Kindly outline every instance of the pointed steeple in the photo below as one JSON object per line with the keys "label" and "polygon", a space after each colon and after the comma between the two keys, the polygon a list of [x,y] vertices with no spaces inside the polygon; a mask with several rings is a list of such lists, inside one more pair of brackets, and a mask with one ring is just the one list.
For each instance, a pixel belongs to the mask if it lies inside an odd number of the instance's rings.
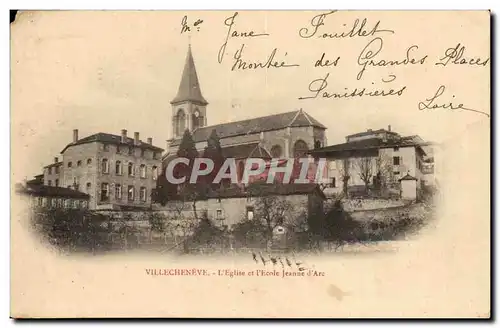
{"label": "pointed steeple", "polygon": [[192,54],[191,45],[189,45],[184,68],[180,85],[176,97],[170,102],[173,104],[185,101],[189,101],[203,105],[207,105],[208,103],[202,95]]}

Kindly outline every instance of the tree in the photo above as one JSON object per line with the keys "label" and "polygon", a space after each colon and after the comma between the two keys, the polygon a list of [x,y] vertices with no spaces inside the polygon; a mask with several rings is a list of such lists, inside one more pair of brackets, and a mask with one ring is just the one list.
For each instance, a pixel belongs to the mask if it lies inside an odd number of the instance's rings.
{"label": "tree", "polygon": [[194,161],[198,156],[195,143],[189,130],[186,130],[181,141],[177,154],[179,158],[188,158],[188,165],[180,164],[176,165],[176,169],[173,173],[175,178],[180,178],[185,177],[186,181],[178,186],[178,200],[185,202],[191,202],[194,213],[195,219],[198,219],[197,215],[196,202],[200,199],[206,196],[206,189],[204,184],[197,181],[193,185],[190,181],[192,170],[194,165]]}
{"label": "tree", "polygon": [[163,206],[165,206],[166,202],[169,200],[175,199],[177,195],[177,185],[171,183],[166,177],[164,171],[158,177],[156,184],[156,188],[152,192],[152,199],[153,203],[159,203]]}
{"label": "tree", "polygon": [[186,129],[185,131],[177,152],[177,158],[188,158],[188,165],[180,164],[176,165],[173,173],[176,178],[186,177],[186,183],[189,183],[189,179],[190,179],[195,158],[199,155],[194,141],[192,136],[190,132]]}
{"label": "tree", "polygon": [[341,179],[342,179],[343,193],[347,198],[348,196],[348,182],[350,178],[350,162],[349,158],[343,158],[345,159],[338,160],[337,163],[337,170],[339,171]]}
{"label": "tree", "polygon": [[387,189],[389,184],[394,180],[394,175],[392,161],[391,163],[392,158],[390,156],[378,153],[380,154],[376,159],[376,169],[377,173],[376,174],[379,186],[379,188],[383,191]]}
{"label": "tree", "polygon": [[212,189],[214,189],[220,184],[214,184],[213,182],[216,176],[223,164],[225,159],[223,153],[219,138],[215,129],[213,129],[207,141],[207,145],[204,150],[203,157],[210,159],[214,162],[214,167],[211,173],[205,177],[205,183],[211,186]]}
{"label": "tree", "polygon": [[373,170],[372,157],[363,157],[359,158],[356,158],[354,162],[358,170],[358,174],[360,178],[364,183],[365,184],[366,192],[368,192],[370,181],[373,175]]}
{"label": "tree", "polygon": [[267,237],[269,241],[272,238],[274,229],[278,226],[286,225],[293,225],[293,222],[289,222],[286,218],[286,214],[291,212],[293,209],[293,205],[281,196],[271,194],[270,192],[272,188],[279,188],[279,184],[270,185],[266,183],[256,183],[249,185],[248,191],[251,196],[257,198],[254,204],[255,218],[262,221],[267,230]]}

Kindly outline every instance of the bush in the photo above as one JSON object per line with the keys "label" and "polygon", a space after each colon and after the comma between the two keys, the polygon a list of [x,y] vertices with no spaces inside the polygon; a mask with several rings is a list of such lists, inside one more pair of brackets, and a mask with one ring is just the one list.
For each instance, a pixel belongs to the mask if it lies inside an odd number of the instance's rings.
{"label": "bush", "polygon": [[234,225],[232,232],[233,237],[237,248],[243,247],[254,248],[265,248],[267,244],[267,240],[271,237],[267,228],[267,227],[257,220],[244,220]]}

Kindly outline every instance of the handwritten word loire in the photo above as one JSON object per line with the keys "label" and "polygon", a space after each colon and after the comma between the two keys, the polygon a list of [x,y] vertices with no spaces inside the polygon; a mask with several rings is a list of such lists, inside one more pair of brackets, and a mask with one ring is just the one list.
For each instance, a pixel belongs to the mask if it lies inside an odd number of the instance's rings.
{"label": "handwritten word loire", "polygon": [[[455,104],[451,101],[438,104],[438,99],[442,96],[445,91],[445,86],[441,85],[437,90],[433,96],[429,98],[424,101],[419,102],[418,105],[419,110],[437,109],[458,110],[469,111],[474,112],[485,115],[485,116],[490,117],[490,115],[484,112],[477,110],[464,107],[464,104],[460,103],[459,104]],[[454,94],[451,98],[455,98]]]}
{"label": "handwritten word loire", "polygon": [[[330,39],[335,39],[359,37],[368,37],[373,36],[377,34],[384,33],[388,33],[392,34],[395,32],[393,30],[383,29],[379,29],[380,21],[377,21],[373,27],[367,27],[368,20],[365,17],[361,22],[359,18],[353,22],[351,27],[349,27],[346,31],[342,32],[324,33],[318,33],[320,27],[325,25],[324,20],[325,22],[326,17],[338,11],[330,11],[330,12],[317,15],[312,18],[310,22],[311,27],[306,28],[306,27],[299,29],[299,36],[303,38],[310,38],[317,35],[317,38]],[[347,24],[343,24],[344,27],[347,27]]]}
{"label": "handwritten word loire", "polygon": [[219,50],[218,57],[218,63],[222,63],[225,53],[228,42],[230,38],[249,38],[269,36],[269,33],[257,33],[253,31],[239,32],[233,28],[235,21],[236,17],[238,16],[238,12],[235,12],[233,15],[225,19],[224,24],[227,28],[227,33],[225,41],[221,46]]}

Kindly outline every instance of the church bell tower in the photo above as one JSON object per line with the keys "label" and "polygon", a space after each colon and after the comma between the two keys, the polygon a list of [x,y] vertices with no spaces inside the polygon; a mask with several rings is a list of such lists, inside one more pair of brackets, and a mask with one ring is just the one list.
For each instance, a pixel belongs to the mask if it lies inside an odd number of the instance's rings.
{"label": "church bell tower", "polygon": [[200,127],[207,126],[206,108],[208,104],[202,94],[192,54],[191,45],[189,45],[184,67],[179,88],[176,96],[171,102],[171,107],[172,127],[171,138],[174,139],[182,138],[185,130],[193,131]]}

